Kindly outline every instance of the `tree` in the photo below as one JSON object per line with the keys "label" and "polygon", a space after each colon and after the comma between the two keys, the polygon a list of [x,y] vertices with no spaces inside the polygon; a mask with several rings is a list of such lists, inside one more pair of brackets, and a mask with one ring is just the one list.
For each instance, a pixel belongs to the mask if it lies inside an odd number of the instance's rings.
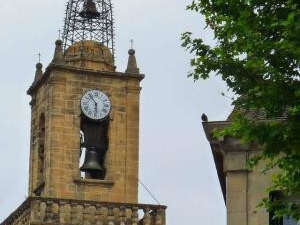
{"label": "tree", "polygon": [[[216,135],[231,135],[239,138],[246,143],[258,143],[262,148],[262,153],[248,161],[250,166],[255,166],[259,161],[264,160],[266,172],[274,168],[279,168],[279,173],[274,176],[272,185],[268,191],[281,190],[287,196],[292,196],[300,193],[300,62],[300,2],[296,0],[194,0],[186,9],[201,13],[204,17],[207,25],[214,33],[217,43],[214,47],[207,45],[201,38],[193,37],[192,32],[187,32],[182,35],[182,46],[186,48],[194,55],[191,60],[192,72],[188,75],[195,80],[205,79],[214,74],[221,77],[227,84],[229,89],[237,96],[233,102],[234,107],[247,110],[264,111],[266,120],[260,121],[244,116],[242,111],[236,114],[230,127],[216,133]],[[274,211],[275,217],[290,216],[300,220],[300,204],[283,201],[271,201],[265,198],[261,204],[269,211]]]}

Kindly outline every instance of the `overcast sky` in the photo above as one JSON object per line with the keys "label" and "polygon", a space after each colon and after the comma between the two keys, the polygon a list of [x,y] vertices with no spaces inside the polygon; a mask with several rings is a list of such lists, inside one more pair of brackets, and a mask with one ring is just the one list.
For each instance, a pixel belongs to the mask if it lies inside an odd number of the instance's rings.
{"label": "overcast sky", "polygon": [[[190,55],[180,45],[180,34],[185,31],[192,31],[205,39],[207,43],[214,43],[210,30],[204,30],[203,17],[184,10],[189,1],[171,0],[112,0],[114,5],[116,40],[117,70],[125,71],[128,56],[129,40],[134,39],[137,59],[141,72],[146,74],[146,79],[142,82],[141,107],[140,152],[141,156],[140,167],[140,179],[148,186],[159,201],[168,206],[167,217],[168,224],[173,225],[191,224],[226,225],[226,212],[209,145],[205,137],[201,122],[201,115],[204,111],[210,120],[225,120],[231,110],[230,100],[221,96],[221,92],[226,91],[225,83],[215,78],[194,83],[188,76]],[[33,80],[38,51],[42,53],[42,62],[45,68],[53,56],[54,44],[58,31],[62,26],[66,0],[0,0],[0,7],[0,104],[0,141],[1,145],[0,168],[0,221],[6,218],[27,197],[30,123],[30,98],[26,95],[26,91]],[[139,195],[141,203],[155,203],[141,186]]]}

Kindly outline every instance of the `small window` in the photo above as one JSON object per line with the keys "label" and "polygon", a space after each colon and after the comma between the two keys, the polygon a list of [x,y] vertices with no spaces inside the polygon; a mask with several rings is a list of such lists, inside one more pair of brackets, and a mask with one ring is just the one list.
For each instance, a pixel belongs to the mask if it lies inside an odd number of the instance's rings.
{"label": "small window", "polygon": [[295,219],[284,217],[282,221],[282,225],[300,225],[300,220],[298,223]]}
{"label": "small window", "polygon": [[[270,225],[300,225],[300,221],[297,222],[295,219],[287,217],[285,217],[278,219],[273,219],[275,213],[271,212],[269,214]],[[285,198],[282,193],[283,192],[277,191],[270,193],[270,198],[272,201],[278,199],[283,199]],[[294,197],[290,197],[290,198],[286,200],[297,202],[300,202],[300,198],[298,197],[292,198]]]}
{"label": "small window", "polygon": [[[270,212],[269,215],[269,221],[270,225],[283,225],[283,220],[281,219],[276,219],[272,218],[274,217],[274,212]],[[271,192],[269,196],[269,197],[271,201],[275,201],[276,199],[280,199],[281,197],[281,192],[277,191],[273,191],[275,192]]]}

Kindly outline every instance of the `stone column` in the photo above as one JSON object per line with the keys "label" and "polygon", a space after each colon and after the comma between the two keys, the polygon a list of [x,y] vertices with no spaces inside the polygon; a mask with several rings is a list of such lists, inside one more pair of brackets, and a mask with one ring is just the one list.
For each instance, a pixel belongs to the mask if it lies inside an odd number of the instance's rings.
{"label": "stone column", "polygon": [[247,207],[248,201],[247,197],[248,193],[248,171],[246,170],[247,152],[227,152],[225,158],[224,171],[226,171],[226,188],[227,192],[226,196],[227,202],[226,200],[227,210],[227,225],[248,225],[248,213]]}

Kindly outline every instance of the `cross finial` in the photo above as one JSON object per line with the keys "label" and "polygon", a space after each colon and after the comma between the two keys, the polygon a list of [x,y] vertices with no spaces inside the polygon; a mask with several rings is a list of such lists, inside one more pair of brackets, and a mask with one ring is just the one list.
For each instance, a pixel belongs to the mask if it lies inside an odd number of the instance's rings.
{"label": "cross finial", "polygon": [[60,41],[61,37],[61,30],[59,28],[58,33],[58,38]]}
{"label": "cross finial", "polygon": [[39,51],[38,55],[37,53],[38,59],[39,64],[41,61],[41,53]]}
{"label": "cross finial", "polygon": [[130,40],[131,48],[132,49],[133,49],[134,41],[133,39]]}

